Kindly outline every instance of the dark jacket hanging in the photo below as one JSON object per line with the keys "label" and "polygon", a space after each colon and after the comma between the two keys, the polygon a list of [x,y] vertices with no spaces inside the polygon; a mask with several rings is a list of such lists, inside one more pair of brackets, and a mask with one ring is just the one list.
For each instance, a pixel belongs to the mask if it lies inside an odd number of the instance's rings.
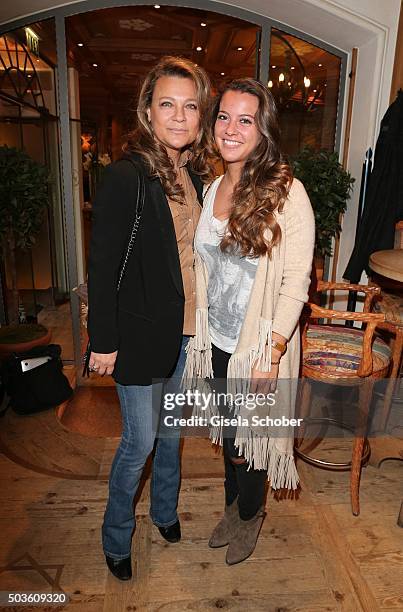
{"label": "dark jacket hanging", "polygon": [[375,251],[394,248],[395,223],[403,218],[403,91],[400,89],[396,99],[388,109],[381,123],[380,132],[376,147],[374,165],[371,175],[364,208],[355,245],[343,277],[351,282],[358,283],[363,270],[369,273],[369,257]]}

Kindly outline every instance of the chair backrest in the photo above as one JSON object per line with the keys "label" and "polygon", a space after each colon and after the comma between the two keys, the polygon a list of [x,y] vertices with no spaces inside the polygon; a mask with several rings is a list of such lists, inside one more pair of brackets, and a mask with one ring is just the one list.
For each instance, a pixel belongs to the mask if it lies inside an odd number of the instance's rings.
{"label": "chair backrest", "polygon": [[317,286],[317,291],[351,291],[365,294],[364,308],[362,312],[339,311],[322,307],[312,302],[308,302],[305,309],[305,314],[303,323],[302,340],[303,351],[307,344],[307,337],[306,335],[310,320],[315,319],[326,319],[332,322],[336,320],[353,321],[361,322],[366,324],[364,334],[360,362],[357,374],[361,377],[366,377],[371,375],[373,370],[372,349],[373,336],[377,325],[385,321],[385,315],[381,313],[377,314],[370,312],[374,297],[380,294],[380,289],[378,286],[318,281]]}

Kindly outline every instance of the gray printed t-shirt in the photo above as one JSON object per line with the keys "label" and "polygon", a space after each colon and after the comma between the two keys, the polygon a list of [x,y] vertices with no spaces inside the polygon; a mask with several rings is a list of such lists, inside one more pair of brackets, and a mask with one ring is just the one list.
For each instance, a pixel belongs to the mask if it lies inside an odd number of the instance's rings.
{"label": "gray printed t-shirt", "polygon": [[227,220],[218,220],[213,215],[213,206],[217,189],[222,177],[218,177],[205,196],[203,209],[195,235],[195,248],[203,260],[207,268],[209,277],[208,282],[209,325],[211,342],[220,349],[231,354],[235,351],[248,303],[257,268],[258,258],[241,257],[235,254],[223,253],[219,246],[227,224]]}

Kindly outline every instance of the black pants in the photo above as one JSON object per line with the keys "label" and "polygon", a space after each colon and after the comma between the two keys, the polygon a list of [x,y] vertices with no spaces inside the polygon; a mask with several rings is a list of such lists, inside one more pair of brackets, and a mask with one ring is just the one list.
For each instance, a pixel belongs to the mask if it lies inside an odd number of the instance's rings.
{"label": "black pants", "polygon": [[[224,481],[226,505],[231,505],[236,498],[238,498],[239,517],[243,520],[249,520],[255,515],[264,502],[265,488],[267,473],[265,470],[256,470],[249,468],[247,463],[235,463],[233,459],[239,460],[243,458],[239,456],[238,451],[234,444],[235,431],[231,432],[228,428],[224,431],[223,444],[223,448],[225,471],[225,483]],[[214,386],[216,391],[222,392],[226,392],[227,367],[231,354],[225,352],[213,345],[212,348],[212,360],[214,375]]]}

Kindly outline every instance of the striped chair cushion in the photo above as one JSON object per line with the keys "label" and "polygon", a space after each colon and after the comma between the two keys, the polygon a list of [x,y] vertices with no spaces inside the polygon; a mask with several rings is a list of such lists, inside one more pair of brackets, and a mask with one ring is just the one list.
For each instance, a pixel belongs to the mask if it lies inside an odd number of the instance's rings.
{"label": "striped chair cushion", "polygon": [[374,304],[374,311],[385,314],[386,318],[386,321],[395,325],[403,326],[403,295],[395,294],[382,291],[381,295],[376,300]]}
{"label": "striped chair cushion", "polygon": [[[307,332],[307,345],[303,355],[303,365],[320,370],[325,375],[353,376],[357,373],[362,353],[363,331],[353,328],[347,328],[341,325],[309,325]],[[376,372],[389,365],[391,354],[388,346],[380,337],[375,337],[372,348],[373,356],[373,371]]]}

